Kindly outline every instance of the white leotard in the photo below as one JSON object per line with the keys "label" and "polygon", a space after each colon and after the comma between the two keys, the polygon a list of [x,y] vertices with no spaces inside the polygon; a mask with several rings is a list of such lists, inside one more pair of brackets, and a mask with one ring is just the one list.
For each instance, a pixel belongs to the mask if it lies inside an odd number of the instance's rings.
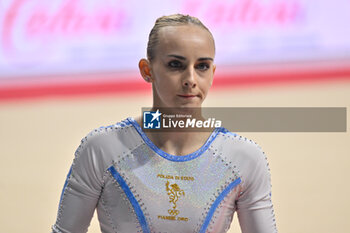
{"label": "white leotard", "polygon": [[52,228],[53,232],[72,233],[86,232],[95,209],[97,210],[101,231],[105,233],[128,233],[141,232],[182,233],[213,232],[218,233],[227,232],[230,226],[234,212],[237,211],[240,224],[243,233],[277,233],[274,217],[271,195],[270,175],[265,155],[255,143],[245,138],[232,133],[223,128],[216,128],[203,146],[195,152],[184,156],[171,155],[156,147],[133,118],[129,118],[119,123],[108,127],[102,127],[92,132],[84,138],[76,153],[62,193],[56,222]]}

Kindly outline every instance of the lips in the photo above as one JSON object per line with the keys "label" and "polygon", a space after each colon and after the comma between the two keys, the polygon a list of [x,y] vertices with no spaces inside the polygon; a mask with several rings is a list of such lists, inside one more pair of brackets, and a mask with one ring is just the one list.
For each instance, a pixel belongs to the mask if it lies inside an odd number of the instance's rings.
{"label": "lips", "polygon": [[197,97],[197,95],[191,94],[180,94],[177,96],[185,98],[192,98]]}

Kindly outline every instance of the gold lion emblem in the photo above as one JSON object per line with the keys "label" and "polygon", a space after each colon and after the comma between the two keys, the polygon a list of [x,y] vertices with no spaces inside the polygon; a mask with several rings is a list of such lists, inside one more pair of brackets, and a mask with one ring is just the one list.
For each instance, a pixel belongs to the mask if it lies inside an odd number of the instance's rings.
{"label": "gold lion emblem", "polygon": [[169,181],[167,181],[166,184],[166,190],[170,200],[168,201],[173,204],[173,205],[172,209],[169,209],[168,212],[170,215],[175,216],[179,214],[179,210],[176,209],[177,206],[176,203],[181,195],[183,195],[184,197],[185,193],[183,189],[182,191],[179,186],[175,183],[170,185]]}

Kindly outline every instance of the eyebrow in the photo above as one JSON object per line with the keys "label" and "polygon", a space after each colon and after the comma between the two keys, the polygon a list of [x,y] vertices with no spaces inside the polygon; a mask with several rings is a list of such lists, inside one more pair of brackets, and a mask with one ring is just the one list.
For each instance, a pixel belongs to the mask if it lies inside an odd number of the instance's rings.
{"label": "eyebrow", "polygon": [[[171,55],[168,55],[168,57],[174,57],[181,60],[186,60],[186,58],[182,56],[173,54],[169,54]],[[209,60],[213,61],[214,59],[210,57],[202,57],[197,60],[201,61],[205,60]]]}

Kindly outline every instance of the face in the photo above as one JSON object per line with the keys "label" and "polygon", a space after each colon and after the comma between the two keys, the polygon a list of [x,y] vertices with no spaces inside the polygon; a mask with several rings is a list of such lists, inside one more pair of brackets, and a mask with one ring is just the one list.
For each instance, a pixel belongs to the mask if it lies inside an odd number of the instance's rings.
{"label": "face", "polygon": [[153,93],[153,107],[200,107],[205,98],[212,83],[215,66],[213,63],[215,52],[214,43],[208,31],[196,25],[186,25],[182,26],[168,26],[160,29],[158,33],[159,41],[156,47],[154,59],[149,64]]}

